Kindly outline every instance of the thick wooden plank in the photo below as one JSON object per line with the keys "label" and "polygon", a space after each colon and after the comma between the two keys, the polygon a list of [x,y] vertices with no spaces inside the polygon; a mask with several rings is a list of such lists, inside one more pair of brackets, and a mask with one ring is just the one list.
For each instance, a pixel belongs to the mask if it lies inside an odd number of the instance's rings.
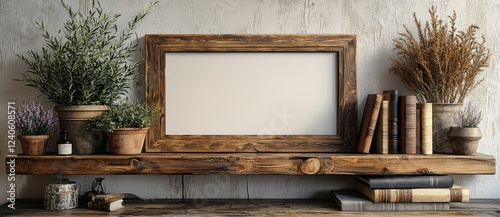
{"label": "thick wooden plank", "polygon": [[[136,155],[121,156],[111,155],[59,156],[55,155],[33,156],[20,155],[15,158],[16,174],[150,174],[278,174],[291,175],[320,174],[343,175],[379,174],[494,174],[496,170],[494,156],[488,155],[463,156],[442,154],[428,155],[421,155],[345,154],[306,153],[159,153],[145,153]],[[8,174],[10,165],[6,165]],[[10,157],[5,160],[10,162]]]}
{"label": "thick wooden plank", "polygon": [[174,200],[156,200],[151,202],[135,201],[124,201],[124,208],[111,212],[99,211],[87,209],[82,206],[75,209],[60,211],[43,210],[43,202],[40,200],[18,200],[16,204],[16,209],[14,210],[7,208],[8,203],[0,206],[0,213],[7,216],[115,216],[214,216],[341,216],[368,216],[372,217],[383,216],[484,216],[497,216],[500,211],[500,199],[491,199],[483,200],[473,200],[469,203],[452,203],[450,211],[411,211],[389,212],[352,212],[340,211],[333,200],[188,200],[184,201]]}
{"label": "thick wooden plank", "polygon": [[239,153],[244,152],[254,152],[266,153],[278,152],[275,150],[285,150],[290,153],[298,153],[331,152],[335,150],[343,152],[350,152],[350,147],[342,145],[344,141],[338,136],[319,136],[315,135],[307,136],[231,136],[224,135],[216,136],[210,136],[164,136],[165,140],[160,140],[153,146],[162,152],[198,152],[205,153],[210,152],[214,153],[229,152],[227,153],[235,152]]}
{"label": "thick wooden plank", "polygon": [[[336,152],[341,153],[354,152],[357,144],[357,106],[358,102],[357,89],[356,35],[336,34],[283,35],[277,34],[249,35],[213,35],[191,34],[151,34],[145,36],[146,40],[146,102],[160,110],[162,117],[152,123],[146,141],[145,152],[279,152],[283,153],[292,152],[322,152],[327,153]],[[338,64],[336,81],[338,94],[337,113],[337,135],[325,137],[319,141],[315,135],[295,136],[284,136],[270,139],[266,136],[256,135],[251,136],[233,135],[230,139],[226,136],[214,136],[210,139],[191,141],[191,135],[180,136],[176,139],[166,135],[166,112],[165,105],[166,99],[165,52],[333,52],[338,53]]]}

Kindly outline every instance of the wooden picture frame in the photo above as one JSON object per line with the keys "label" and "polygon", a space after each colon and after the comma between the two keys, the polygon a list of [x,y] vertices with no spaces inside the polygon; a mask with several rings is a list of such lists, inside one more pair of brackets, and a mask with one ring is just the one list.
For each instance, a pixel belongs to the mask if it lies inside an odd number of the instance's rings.
{"label": "wooden picture frame", "polygon": [[[257,152],[272,153],[284,152],[303,153],[324,153],[355,152],[357,144],[357,88],[356,35],[337,35],[333,34],[323,35],[237,35],[165,34],[147,34],[146,39],[146,103],[159,109],[161,117],[152,124],[148,133],[145,146],[146,152],[222,152],[226,153],[241,152],[253,153]],[[337,76],[337,135],[166,135],[166,111],[165,107],[166,97],[165,52],[336,52],[338,67]]]}

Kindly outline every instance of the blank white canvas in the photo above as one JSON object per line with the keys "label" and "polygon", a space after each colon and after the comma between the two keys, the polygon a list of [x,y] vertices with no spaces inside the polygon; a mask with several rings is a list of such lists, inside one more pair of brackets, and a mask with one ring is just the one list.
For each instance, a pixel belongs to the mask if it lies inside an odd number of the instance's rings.
{"label": "blank white canvas", "polygon": [[166,135],[336,135],[337,93],[337,53],[303,52],[253,52],[246,53],[232,52],[196,52],[192,53],[184,52],[179,53],[174,52],[165,54],[166,62]]}

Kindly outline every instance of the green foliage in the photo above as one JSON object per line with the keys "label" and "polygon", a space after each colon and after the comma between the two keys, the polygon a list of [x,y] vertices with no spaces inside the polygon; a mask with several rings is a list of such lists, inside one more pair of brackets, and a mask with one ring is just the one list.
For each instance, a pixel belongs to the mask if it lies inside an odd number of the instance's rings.
{"label": "green foliage", "polygon": [[143,103],[135,102],[133,103],[126,103],[124,104],[111,106],[109,111],[104,113],[102,116],[93,119],[89,121],[87,125],[87,129],[92,130],[102,130],[108,132],[112,132],[118,128],[141,128],[148,127],[151,123],[158,115],[157,110]]}
{"label": "green foliage", "polygon": [[125,29],[119,31],[116,23],[121,14],[112,14],[111,11],[104,12],[98,0],[92,0],[92,6],[85,15],[74,10],[62,0],[61,3],[69,17],[64,23],[62,28],[53,35],[46,30],[43,22],[37,22],[37,26],[42,32],[45,43],[40,51],[30,51],[25,55],[17,55],[28,66],[28,70],[21,79],[16,80],[25,82],[25,85],[35,87],[50,100],[58,104],[67,105],[94,105],[99,104],[110,105],[122,95],[126,94],[130,86],[130,79],[136,75],[136,69],[143,61],[133,61],[132,54],[137,48],[137,42],[129,42],[133,35],[138,22],[142,20],[150,11],[152,6],[156,5],[158,1],[153,2],[145,6],[143,11],[133,18]]}

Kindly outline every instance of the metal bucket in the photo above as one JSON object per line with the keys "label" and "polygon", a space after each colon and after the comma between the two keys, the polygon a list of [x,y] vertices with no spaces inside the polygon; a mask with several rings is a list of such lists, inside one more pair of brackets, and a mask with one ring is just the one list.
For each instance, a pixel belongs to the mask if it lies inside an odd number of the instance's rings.
{"label": "metal bucket", "polygon": [[63,210],[70,209],[74,208],[78,206],[78,194],[79,190],[77,187],[77,183],[66,179],[55,181],[50,183],[45,186],[44,197],[44,203],[45,209],[52,210]]}

